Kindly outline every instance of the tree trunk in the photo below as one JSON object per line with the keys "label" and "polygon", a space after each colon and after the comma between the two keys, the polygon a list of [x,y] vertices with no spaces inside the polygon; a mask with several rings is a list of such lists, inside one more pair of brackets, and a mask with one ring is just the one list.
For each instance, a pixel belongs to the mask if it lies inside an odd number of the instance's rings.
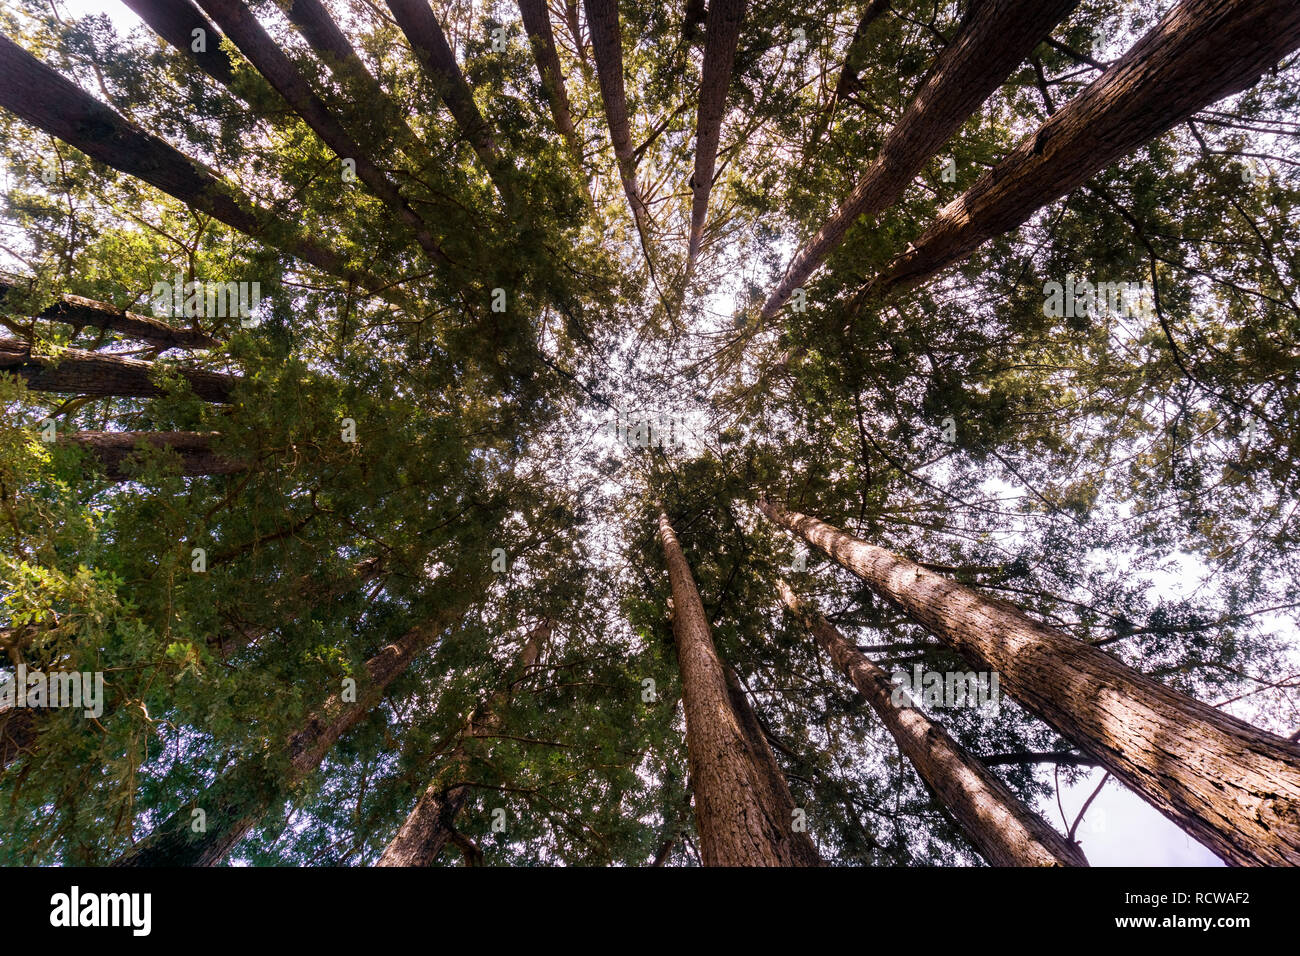
{"label": "tree trunk", "polygon": [[[179,328],[157,319],[128,311],[110,304],[65,293],[57,302],[40,312],[38,318],[69,324],[79,330],[87,326],[117,332],[126,337],[167,348],[206,349],[216,348],[222,343],[200,330]],[[24,291],[10,283],[0,282],[0,305],[11,294]]]}
{"label": "tree trunk", "polygon": [[979,668],[999,673],[1001,687],[1023,706],[1093,757],[1127,786],[1231,864],[1300,865],[1300,747],[1157,683],[1095,648],[1031,618],[1017,608],[922,568],[916,563],[852,537],[823,522],[763,501],[759,507],[769,518],[827,554]]}
{"label": "tree trunk", "polygon": [[872,0],[863,11],[849,45],[846,50],[845,57],[833,96],[833,103],[838,101],[849,95],[860,87],[859,76],[862,66],[862,54],[866,36],[872,25],[890,10],[890,0]]}
{"label": "tree trunk", "polygon": [[770,319],[842,242],[852,226],[861,216],[878,214],[895,203],[924,165],[1074,7],[1079,0],[990,0],[977,16],[970,18],[939,56],[899,122],[890,131],[877,157],[849,195],[791,261],[784,277],[763,306],[761,318]]}
{"label": "tree trunk", "polygon": [[988,239],[1020,226],[1042,207],[1070,192],[1095,174],[1208,105],[1252,86],[1263,72],[1300,45],[1300,5],[1293,0],[1185,0],[1172,10],[1118,61],[1019,144],[1011,154],[944,209],[920,238],[869,284],[868,291],[880,294],[915,287],[950,265],[963,260]]}
{"label": "tree trunk", "polygon": [[890,10],[890,0],[871,0],[860,18],[846,51],[840,75],[828,106],[822,111],[810,136],[807,151],[811,152],[828,126],[841,101],[860,88],[859,75],[861,71],[865,39],[872,25]]}
{"label": "tree trunk", "polygon": [[778,586],[785,605],[869,703],[927,786],[952,814],[977,850],[994,866],[1088,866],[1081,850],[1022,803],[999,779],[947,733],[941,724],[930,720],[918,709],[893,704],[894,687],[888,674],[864,656],[822,615],[802,606],[792,589],[782,580]]}
{"label": "tree trunk", "polygon": [[309,82],[240,0],[198,0],[203,9],[214,19],[250,62],[294,111],[340,159],[353,159],[358,177],[412,233],[423,251],[433,260],[446,263],[448,259],[425,224],[409,205],[394,182],[383,172],[314,91]]}
{"label": "tree trunk", "polygon": [[708,10],[702,78],[698,104],[695,167],[691,182],[693,193],[691,220],[685,273],[688,282],[701,247],[716,163],[721,127],[746,0],[711,0]]}
{"label": "tree trunk", "polygon": [[248,469],[248,463],[217,454],[212,449],[212,440],[216,433],[127,431],[119,432],[80,431],[56,436],[59,444],[72,445],[84,449],[95,459],[109,480],[130,480],[138,475],[137,457],[141,443],[169,451],[179,458],[181,475],[190,477],[234,474]]}
{"label": "tree trunk", "polygon": [[[284,792],[291,791],[315,770],[340,737],[380,702],[389,683],[407,668],[416,655],[433,643],[444,628],[444,615],[436,621],[413,628],[366,662],[366,681],[358,685],[356,702],[347,703],[336,694],[284,742],[290,768],[284,784],[276,783],[258,759],[240,764],[208,788],[200,798],[183,807],[114,862],[114,866],[211,866],[220,863],[235,845],[252,829]],[[206,811],[206,832],[194,833],[191,826],[193,809]]]}
{"label": "tree trunk", "polygon": [[647,259],[652,272],[649,241],[651,230],[650,216],[636,179],[635,158],[626,106],[621,35],[617,0],[584,0],[586,19],[596,65],[597,77],[621,182],[635,221]]}
{"label": "tree trunk", "polygon": [[[171,45],[190,58],[206,73],[224,86],[229,86],[233,79],[233,65],[228,55],[221,45],[222,35],[189,0],[123,0],[146,24]],[[195,30],[202,30],[204,51],[199,52],[194,49]]]}
{"label": "tree trunk", "polygon": [[0,105],[29,123],[81,150],[93,159],[147,183],[237,231],[282,250],[326,272],[374,290],[386,285],[376,278],[360,275],[348,266],[345,256],[309,241],[291,222],[277,219],[205,167],[149,133],[144,132],[43,63],[7,37],[0,35]]}
{"label": "tree trunk", "polygon": [[471,145],[507,204],[512,201],[513,189],[506,164],[486,122],[480,112],[441,27],[427,0],[387,0],[390,10],[440,97],[448,107],[461,133]]}
{"label": "tree trunk", "polygon": [[673,603],[672,622],[682,680],[688,756],[702,860],[706,866],[817,866],[821,861],[807,833],[794,830],[794,801],[765,740],[757,741],[735,711],[724,668],[714,648],[707,619],[689,567],[667,516],[660,514],[659,534],[669,572]]}
{"label": "tree trunk", "polygon": [[578,162],[582,161],[583,151],[574,126],[563,73],[555,43],[549,15],[545,0],[519,0],[520,11],[557,130],[561,133]]}
{"label": "tree trunk", "polygon": [[566,0],[565,19],[585,78],[590,82],[591,76],[591,69],[579,19],[579,5],[578,0]]}
{"label": "tree trunk", "polygon": [[[348,89],[356,102],[364,102],[376,108],[377,114],[371,120],[372,124],[389,124],[397,130],[399,143],[409,158],[419,166],[429,162],[430,154],[409,125],[403,111],[369,71],[346,36],[338,26],[320,0],[292,0],[286,15],[338,80]],[[372,140],[381,144],[384,140],[381,130],[371,128]]]}
{"label": "tree trunk", "polygon": [[164,390],[155,383],[155,376],[160,370],[174,371],[187,381],[195,396],[206,401],[218,403],[230,403],[233,388],[242,381],[239,377],[210,371],[172,367],[115,355],[63,348],[56,356],[33,355],[30,343],[0,337],[0,371],[23,377],[29,388],[35,391],[95,396],[152,397],[164,394]]}
{"label": "tree trunk", "polygon": [[[470,759],[465,747],[466,741],[487,734],[499,724],[499,712],[512,694],[509,686],[494,693],[488,701],[480,703],[467,722],[455,746],[449,754],[445,769],[434,777],[399,830],[374,865],[382,867],[431,867],[448,843],[456,841],[455,820],[468,798],[469,785],[463,782],[470,774]],[[518,679],[534,666],[552,632],[552,622],[544,619],[528,636],[521,650],[516,668]],[[449,787],[447,780],[455,781]]]}

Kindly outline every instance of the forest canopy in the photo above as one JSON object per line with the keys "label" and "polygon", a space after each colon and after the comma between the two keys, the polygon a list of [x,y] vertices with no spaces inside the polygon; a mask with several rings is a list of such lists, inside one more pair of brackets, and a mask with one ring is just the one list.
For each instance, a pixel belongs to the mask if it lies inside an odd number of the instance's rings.
{"label": "forest canopy", "polygon": [[1088,806],[1103,787],[1124,788],[1229,864],[1300,865],[1300,300],[1300,7],[1292,0],[663,0],[124,0],[123,4],[6,0],[0,27],[0,865],[1087,865]]}

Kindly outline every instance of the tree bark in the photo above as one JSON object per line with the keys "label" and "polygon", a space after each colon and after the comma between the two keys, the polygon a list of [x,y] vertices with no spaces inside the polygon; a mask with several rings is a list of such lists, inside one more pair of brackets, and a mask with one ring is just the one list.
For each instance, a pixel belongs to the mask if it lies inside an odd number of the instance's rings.
{"label": "tree bark", "polygon": [[878,214],[895,203],[924,165],[1074,7],[1079,0],[989,0],[978,16],[970,18],[938,58],[899,122],[890,130],[879,153],[848,196],[789,263],[785,275],[762,308],[761,319],[769,320],[842,242],[853,224],[862,216]]}
{"label": "tree bark", "polygon": [[874,23],[890,10],[890,0],[871,0],[863,11],[849,45],[846,50],[845,57],[833,96],[833,103],[851,94],[860,86],[859,77],[862,66],[862,49],[868,32]]}
{"label": "tree bark", "polygon": [[556,127],[568,144],[571,152],[580,164],[583,157],[583,151],[574,126],[563,72],[556,47],[548,10],[545,0],[519,0],[520,11]]}
{"label": "tree bark", "polygon": [[[145,23],[171,45],[191,59],[206,73],[224,86],[229,86],[233,79],[233,64],[221,44],[222,35],[189,0],[123,0]],[[194,48],[194,30],[204,30],[204,51],[198,53]]]}
{"label": "tree bark", "polygon": [[[428,162],[429,153],[408,123],[403,112],[369,71],[346,36],[334,21],[320,0],[292,0],[287,11],[287,16],[339,81],[347,87],[358,102],[365,102],[379,109],[375,120],[397,128],[399,143],[410,159],[418,165]],[[383,136],[372,136],[373,141],[382,142]]]}
{"label": "tree bark", "polygon": [[413,234],[421,248],[433,260],[446,263],[448,259],[425,224],[409,205],[394,182],[383,172],[314,91],[309,82],[240,0],[198,0],[199,4],[221,27],[249,61],[294,111],[340,159],[354,159],[357,176]]}
{"label": "tree bark", "polygon": [[708,9],[702,78],[698,104],[695,167],[691,182],[693,191],[691,221],[685,272],[688,282],[701,247],[714,175],[721,128],[740,30],[746,7],[746,0],[711,0]]}
{"label": "tree bark", "polygon": [[[86,326],[117,332],[129,338],[168,348],[209,349],[218,347],[221,342],[200,330],[179,328],[157,319],[121,309],[111,304],[69,294],[65,294],[56,302],[39,313],[38,318],[61,322],[74,326],[78,331]],[[9,283],[0,282],[0,305],[11,293],[25,291]]]}
{"label": "tree bark", "polygon": [[158,138],[139,129],[36,58],[7,37],[0,35],[0,105],[29,123],[81,150],[93,159],[139,179],[237,231],[290,254],[330,274],[374,290],[386,284],[349,268],[345,256],[307,240],[295,224],[276,218],[205,167]]}
{"label": "tree bark", "polygon": [[[480,703],[467,722],[455,746],[449,754],[445,769],[434,777],[399,830],[374,865],[382,867],[402,867],[431,866],[449,842],[455,842],[455,819],[468,799],[469,785],[463,781],[470,775],[471,764],[465,745],[468,740],[483,736],[499,725],[500,711],[510,698],[510,686],[495,692],[489,700]],[[522,677],[535,664],[552,632],[552,622],[544,620],[529,632],[519,656],[515,671]]]}
{"label": "tree bark", "polygon": [[586,19],[596,65],[597,78],[621,182],[651,268],[649,239],[651,232],[651,219],[636,179],[635,159],[627,111],[623,69],[622,43],[617,0],[584,0]]}
{"label": "tree bark", "polygon": [[248,463],[219,455],[212,450],[212,439],[216,433],[122,431],[118,432],[79,431],[57,436],[58,443],[83,448],[94,458],[109,480],[130,480],[138,475],[137,457],[142,443],[156,448],[165,449],[179,457],[181,475],[191,477],[235,474],[249,469]]}
{"label": "tree bark", "polygon": [[505,161],[487,123],[480,112],[441,27],[427,0],[387,0],[387,4],[439,96],[447,106],[460,131],[474,150],[507,204],[512,202],[513,187]]}
{"label": "tree bark", "polygon": [[828,126],[840,102],[860,88],[859,76],[862,65],[862,49],[871,26],[890,10],[890,0],[871,0],[861,16],[846,51],[840,75],[830,101],[820,115],[809,139],[808,152],[811,152]]}
{"label": "tree bark", "polygon": [[912,288],[974,252],[983,242],[1024,224],[1037,210],[1073,190],[1101,170],[1208,105],[1252,86],[1263,72],[1300,45],[1300,6],[1292,0],[1185,0],[1172,10],[1118,61],[1019,144],[1013,152],[937,215],[935,222],[908,249],[869,283],[866,292],[880,294]]}
{"label": "tree bark", "polygon": [[1300,865],[1300,747],[1157,683],[1097,649],[1033,619],[1015,607],[929,571],[914,562],[850,536],[823,521],[762,501],[759,508],[775,523],[801,537],[853,573],[980,669],[999,672],[1002,689],[1184,829],[1232,864]]}
{"label": "tree bark", "polygon": [[682,680],[689,770],[693,788],[702,862],[708,866],[817,866],[821,861],[808,833],[794,830],[794,801],[765,739],[756,740],[749,720],[738,717],[723,666],[714,648],[707,619],[689,567],[667,515],[659,515],[659,535],[668,568],[673,600],[672,622]]}
{"label": "tree bark", "polygon": [[243,380],[236,376],[203,370],[167,367],[127,357],[68,348],[51,357],[32,353],[31,343],[0,337],[0,371],[23,377],[31,390],[94,396],[154,397],[165,393],[155,382],[155,374],[164,368],[169,372],[174,371],[187,381],[197,398],[216,403],[230,403],[233,389]]}
{"label": "tree bark", "polygon": [[1081,850],[1025,805],[989,770],[948,734],[940,723],[930,720],[918,709],[893,704],[894,687],[889,675],[859,652],[825,617],[802,604],[788,584],[777,582],[783,602],[847,678],[861,692],[939,802],[950,811],[977,850],[994,866],[1088,866]]}
{"label": "tree bark", "polygon": [[[209,787],[200,798],[184,806],[116,860],[114,866],[211,866],[220,863],[237,843],[244,838],[284,792],[291,791],[316,769],[337,740],[380,702],[389,683],[407,668],[416,655],[432,644],[443,630],[444,615],[434,621],[415,627],[366,662],[366,681],[358,683],[356,702],[347,703],[335,694],[283,743],[290,762],[285,783],[276,782],[257,760],[241,763]],[[206,811],[206,832],[194,833],[191,826],[193,809]]]}

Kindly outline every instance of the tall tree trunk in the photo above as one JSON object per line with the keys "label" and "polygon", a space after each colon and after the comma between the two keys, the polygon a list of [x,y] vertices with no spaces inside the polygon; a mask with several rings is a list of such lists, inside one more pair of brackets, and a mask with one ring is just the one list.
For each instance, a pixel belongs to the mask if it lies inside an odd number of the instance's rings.
{"label": "tall tree trunk", "polygon": [[852,537],[826,523],[764,501],[759,506],[769,519],[799,536],[849,570],[979,668],[1000,673],[1000,687],[1030,711],[1075,744],[1178,825],[1233,864],[1300,865],[1300,747],[1157,683],[1095,648],[1031,618],[1017,608],[927,570],[916,563]]}
{"label": "tall tree trunk", "polygon": [[582,146],[574,126],[562,68],[556,47],[546,0],[519,0],[520,11],[557,130],[564,137],[577,161],[581,163],[583,156]]}
{"label": "tall tree trunk", "polygon": [[[455,820],[468,798],[469,785],[463,782],[470,774],[470,758],[465,746],[467,741],[489,734],[499,723],[500,711],[510,698],[511,691],[509,686],[494,693],[488,701],[481,702],[469,719],[447,759],[445,768],[435,776],[375,865],[382,867],[431,866],[448,843],[456,841]],[[552,632],[552,621],[544,620],[529,633],[519,655],[516,672],[521,676],[534,666]]]}
{"label": "tall tree trunk", "polygon": [[811,152],[828,126],[840,102],[860,87],[859,75],[863,64],[863,56],[866,37],[872,25],[890,10],[890,0],[872,0],[863,11],[846,51],[840,75],[830,101],[821,113],[809,138],[807,152]]}
{"label": "tall tree trunk", "polygon": [[1072,9],[1079,0],[989,0],[977,16],[967,19],[950,45],[944,49],[898,123],[890,130],[878,155],[853,190],[788,265],[785,275],[763,306],[761,317],[769,320],[842,242],[853,224],[863,215],[876,215],[894,204],[924,165]]}
{"label": "tall tree trunk", "polygon": [[846,50],[844,61],[834,94],[834,102],[849,95],[861,86],[859,77],[863,64],[863,49],[866,37],[874,23],[890,10],[890,0],[870,0],[860,17],[853,36]]}
{"label": "tall tree trunk", "polygon": [[214,19],[250,62],[294,111],[340,159],[353,159],[358,177],[412,233],[423,251],[433,260],[446,263],[448,259],[427,226],[409,205],[397,186],[375,163],[312,88],[309,82],[261,25],[241,0],[197,0],[203,9]]}
{"label": "tall tree trunk", "polygon": [[[192,59],[202,70],[224,86],[229,86],[234,76],[233,65],[228,55],[221,45],[222,35],[193,4],[190,0],[123,0],[146,24],[176,49]],[[194,49],[198,38],[194,32],[202,30],[202,50]]]}
{"label": "tall tree trunk", "polygon": [[[69,294],[65,294],[56,302],[39,313],[39,318],[66,323],[79,330],[87,326],[117,332],[129,338],[168,348],[205,349],[215,348],[221,344],[218,340],[200,330],[179,328],[157,319],[118,308],[114,305]],[[0,307],[8,296],[25,291],[10,283],[0,282]]]}
{"label": "tall tree trunk", "polygon": [[586,19],[596,65],[597,77],[621,182],[638,231],[649,268],[653,274],[654,268],[650,252],[651,218],[636,179],[635,157],[627,111],[623,69],[622,42],[617,0],[584,0]]}
{"label": "tall tree trunk", "polygon": [[512,203],[514,192],[506,163],[487,123],[480,112],[443,31],[427,0],[388,0],[388,6],[439,96],[447,106],[461,133],[472,147],[508,205]]}
{"label": "tall tree trunk", "polygon": [[567,25],[585,78],[590,82],[591,76],[591,68],[587,53],[587,45],[584,41],[581,25],[579,21],[579,5],[578,0],[566,0],[565,12]]}
{"label": "tall tree trunk", "polygon": [[843,673],[864,696],[927,786],[951,813],[978,851],[994,866],[1088,866],[1082,851],[1022,803],[992,772],[949,735],[941,724],[930,720],[918,709],[894,705],[894,688],[889,675],[860,652],[821,614],[803,605],[785,581],[777,583],[784,603]]}
{"label": "tall tree trunk", "polygon": [[8,38],[0,34],[0,105],[25,121],[66,142],[100,162],[143,181],[237,231],[282,250],[326,272],[373,290],[386,288],[387,283],[353,270],[343,255],[310,241],[294,223],[276,217],[207,169],[158,138],[139,129]]}
{"label": "tall tree trunk", "polygon": [[867,292],[880,294],[915,287],[950,265],[963,260],[988,239],[1020,226],[1042,207],[1068,193],[1100,171],[1208,105],[1252,86],[1263,72],[1300,45],[1300,5],[1293,0],[1186,0],[1168,12],[1134,47],[1018,145],[1012,153],[945,208],[920,238],[869,284]]}
{"label": "tall tree trunk", "polygon": [[[240,764],[217,780],[202,796],[180,809],[114,862],[114,866],[211,866],[220,863],[284,793],[292,790],[312,773],[341,736],[380,702],[389,683],[409,666],[413,658],[436,640],[446,623],[446,614],[412,629],[366,662],[366,681],[357,688],[356,702],[344,702],[340,694],[332,697],[283,743],[290,765],[283,785],[273,780],[259,759]],[[191,825],[193,809],[205,810],[206,832],[194,833]]]}
{"label": "tall tree trunk", "polygon": [[30,343],[8,338],[0,338],[0,370],[24,378],[31,390],[94,396],[151,397],[165,394],[155,381],[155,374],[162,370],[174,371],[186,380],[196,397],[217,404],[230,402],[233,389],[242,381],[239,377],[210,371],[163,366],[126,357],[67,348],[52,356],[33,354]]}
{"label": "tall tree trunk", "polygon": [[688,282],[701,247],[714,175],[721,128],[740,30],[746,7],[746,0],[713,0],[709,2],[701,86],[698,105],[695,166],[691,184],[693,192],[691,220],[685,273]]}
{"label": "tall tree trunk", "polygon": [[420,167],[429,161],[430,153],[410,127],[402,109],[389,95],[369,71],[346,36],[333,19],[321,0],[292,0],[287,11],[288,18],[303,35],[319,57],[358,102],[365,102],[378,111],[372,121],[371,140],[381,144],[385,138],[373,126],[382,123],[396,129],[399,144],[408,157]]}
{"label": "tall tree trunk", "polygon": [[220,455],[211,449],[215,433],[122,431],[118,432],[79,431],[56,436],[58,443],[82,448],[94,458],[109,480],[130,480],[138,475],[137,457],[141,443],[161,449],[165,449],[179,457],[181,476],[212,476],[233,474],[248,470],[248,463]]}
{"label": "tall tree trunk", "polygon": [[794,830],[794,801],[765,739],[755,739],[752,725],[736,713],[724,668],[714,648],[707,619],[689,567],[666,514],[659,515],[659,535],[669,572],[673,603],[672,622],[681,673],[690,777],[693,787],[702,862],[709,866],[817,866],[821,861],[808,833]]}

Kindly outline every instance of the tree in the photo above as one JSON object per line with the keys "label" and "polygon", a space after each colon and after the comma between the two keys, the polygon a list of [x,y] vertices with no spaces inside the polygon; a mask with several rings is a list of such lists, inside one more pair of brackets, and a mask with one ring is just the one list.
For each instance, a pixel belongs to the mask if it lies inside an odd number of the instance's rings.
{"label": "tree", "polygon": [[[437,773],[397,833],[376,862],[376,866],[427,866],[435,861],[448,842],[465,842],[455,829],[455,817],[465,805],[472,765],[466,747],[471,741],[490,736],[500,725],[500,710],[509,700],[510,688],[499,690],[475,709],[448,754],[446,767]],[[544,620],[529,632],[519,653],[516,681],[527,676],[527,671],[535,665],[550,636],[552,623]]]}
{"label": "tree", "polygon": [[[764,502],[761,506],[768,518],[802,537],[861,578],[969,660],[1001,675],[1009,693],[1090,754],[1172,820],[1235,863],[1280,864],[1297,859],[1300,835],[1290,819],[1290,793],[1300,793],[1300,757],[1289,743],[1199,702],[1174,693],[1098,651],[1032,619],[1014,607],[986,597],[889,552],[853,538],[819,520]],[[1186,755],[1187,760],[1169,760],[1171,750]]]}
{"label": "tree", "polygon": [[770,319],[841,241],[851,226],[862,216],[878,214],[896,201],[919,170],[1040,41],[1078,4],[1069,0],[1047,3],[1016,0],[983,4],[979,16],[970,18],[939,57],[899,123],[890,132],[877,158],[860,178],[851,193],[791,261],[782,280],[763,305],[762,318]]}
{"label": "tree", "polygon": [[821,614],[807,609],[783,580],[778,584],[784,605],[796,616],[849,680],[859,689],[926,783],[961,823],[964,831],[991,864],[1005,866],[1087,866],[1081,851],[1015,798],[998,779],[950,737],[940,724],[931,721],[914,708],[894,704],[895,687],[886,673],[863,655]]}
{"label": "tree", "polygon": [[778,766],[751,713],[737,714],[732,690],[712,642],[704,611],[684,555],[666,514],[659,515],[659,533],[672,584],[673,602],[673,627],[681,671],[688,746],[702,858],[705,865],[815,866],[820,862],[814,845],[797,822],[800,818]]}
{"label": "tree", "polygon": [[344,264],[341,256],[300,236],[287,223],[279,223],[210,172],[150,134],[134,128],[58,74],[42,64],[7,37],[0,37],[0,56],[5,82],[0,85],[0,104],[26,120],[81,149],[93,158],[144,180],[239,231],[257,238],[274,237],[290,252],[328,272],[348,279],[357,278]]}
{"label": "tree", "polygon": [[[165,371],[153,364],[129,358],[89,353],[69,348],[57,356],[35,355],[30,344],[0,337],[0,371],[22,376],[32,390],[92,395],[125,396],[151,396],[161,394],[163,390],[156,380]],[[231,375],[195,369],[177,369],[179,373],[197,397],[212,402],[228,403],[239,380]]]}
{"label": "tree", "polygon": [[562,68],[556,47],[546,3],[542,0],[520,0],[519,7],[537,65],[538,72],[546,92],[557,131],[564,137],[579,164],[583,161],[583,149],[574,126]]}
{"label": "tree", "polygon": [[[177,811],[114,863],[118,866],[142,866],[213,865],[219,863],[271,807],[277,787],[260,761],[239,765],[217,780],[194,804]],[[331,696],[307,718],[306,722],[283,742],[283,751],[275,757],[288,762],[284,786],[295,787],[316,769],[341,736],[382,699],[386,686],[408,666],[413,658],[440,637],[447,620],[456,615],[445,613],[436,620],[419,625],[366,661],[362,682]]]}
{"label": "tree", "polygon": [[[1204,107],[1253,85],[1263,72],[1300,44],[1300,16],[1291,5],[1187,0],[1174,8],[1138,43],[1085,90],[1017,146],[1011,154],[942,212],[933,224],[870,285],[874,291],[909,288],[969,254],[984,241],[1025,221],[1032,213],[1085,182],[1091,175]],[[1227,44],[1236,51],[1228,56]]]}
{"label": "tree", "polygon": [[745,4],[743,0],[719,0],[709,5],[704,59],[704,65],[697,120],[695,170],[691,180],[693,193],[686,271],[688,282],[702,245],[710,193],[714,178],[720,131]]}
{"label": "tree", "polygon": [[638,230],[648,263],[652,262],[650,250],[651,216],[637,181],[636,164],[628,119],[623,70],[623,48],[617,0],[585,0],[586,17],[609,134],[621,183]]}

